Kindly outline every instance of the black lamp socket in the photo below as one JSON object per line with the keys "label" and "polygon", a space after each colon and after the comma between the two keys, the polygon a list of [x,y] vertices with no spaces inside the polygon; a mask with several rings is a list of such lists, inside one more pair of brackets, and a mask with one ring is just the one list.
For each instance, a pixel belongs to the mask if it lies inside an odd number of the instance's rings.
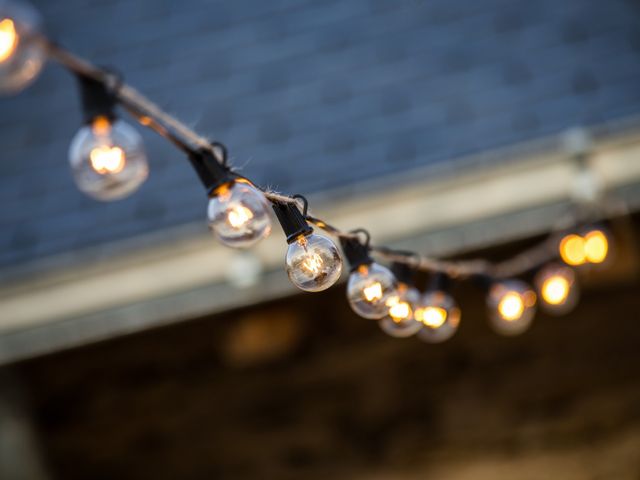
{"label": "black lamp socket", "polygon": [[287,243],[291,244],[302,235],[303,236],[309,235],[313,232],[313,228],[309,225],[296,205],[289,203],[274,203],[272,206],[287,239]]}

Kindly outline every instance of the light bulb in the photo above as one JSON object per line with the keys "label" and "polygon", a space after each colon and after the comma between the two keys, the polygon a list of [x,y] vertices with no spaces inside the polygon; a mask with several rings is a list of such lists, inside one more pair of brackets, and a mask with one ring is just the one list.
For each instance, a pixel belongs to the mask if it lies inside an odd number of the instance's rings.
{"label": "light bulb", "polygon": [[420,294],[418,290],[403,283],[399,283],[397,289],[396,293],[388,297],[386,304],[388,308],[388,315],[379,321],[380,328],[390,336],[398,338],[405,338],[413,335],[420,330],[421,324],[414,319],[414,309],[420,299]]}
{"label": "light bulb", "polygon": [[560,256],[565,263],[572,266],[576,266],[583,265],[587,260],[585,250],[585,243],[584,238],[576,234],[569,234],[562,238],[559,245],[559,250]]}
{"label": "light bulb", "polygon": [[285,265],[286,271],[292,283],[302,290],[312,292],[322,291],[330,287],[339,279],[342,269],[342,260],[337,247],[329,238],[320,235],[311,234],[300,236],[290,243],[286,254]]}
{"label": "light bulb", "polygon": [[268,213],[268,205],[263,194],[249,183],[236,181],[229,184],[224,184],[216,189],[209,201],[208,210],[209,225],[217,239],[226,246],[237,248],[247,248],[255,244],[271,232],[271,223]]}
{"label": "light bulb", "polygon": [[565,236],[561,241],[559,245],[559,252],[562,259],[567,265],[574,266],[580,266],[588,263],[595,264],[601,264],[606,261],[609,256],[610,248],[609,235],[603,228],[593,227],[585,230],[584,229],[582,234],[570,234]]}
{"label": "light bulb", "polygon": [[41,70],[45,57],[45,52],[37,36],[40,22],[39,15],[31,6],[24,2],[0,1],[0,93],[14,93],[20,90],[30,83]]}
{"label": "light bulb", "polygon": [[584,236],[584,251],[587,262],[595,264],[601,264],[606,260],[609,252],[609,242],[607,234],[601,229],[595,228],[588,231]]}
{"label": "light bulb", "polygon": [[524,282],[517,280],[508,280],[495,283],[491,286],[487,299],[487,305],[489,309],[489,315],[492,325],[497,332],[506,335],[516,335],[525,331],[530,325],[535,313],[536,295],[534,291]]}
{"label": "light bulb", "polygon": [[458,328],[461,316],[461,312],[454,300],[450,295],[440,290],[435,290],[425,294],[415,312],[415,318],[421,324],[421,328],[417,335],[422,340],[429,343],[436,343],[444,341],[450,338],[454,335]]}
{"label": "light bulb", "polygon": [[386,316],[389,311],[389,306],[386,304],[390,297],[397,294],[397,285],[395,277],[389,269],[375,263],[359,265],[350,275],[347,287],[347,295],[350,305],[355,312],[364,318],[375,319],[380,319]]}
{"label": "light bulb", "polygon": [[560,265],[553,264],[545,267],[537,274],[535,282],[541,299],[542,299],[541,305],[544,310],[552,314],[563,314],[568,312],[576,305],[579,295],[574,272],[571,268]]}
{"label": "light bulb", "polygon": [[93,198],[104,201],[116,200],[127,196],[137,189],[145,180],[148,175],[148,166],[142,139],[138,132],[128,124],[119,120],[113,122],[106,117],[101,116],[94,119],[92,123],[81,128],[74,137],[70,146],[69,159],[75,181],[79,189]]}

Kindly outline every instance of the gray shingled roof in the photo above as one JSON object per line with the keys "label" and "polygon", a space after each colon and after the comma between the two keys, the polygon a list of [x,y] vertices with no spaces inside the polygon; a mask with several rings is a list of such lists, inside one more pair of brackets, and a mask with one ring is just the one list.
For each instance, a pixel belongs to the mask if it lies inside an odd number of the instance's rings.
{"label": "gray shingled roof", "polygon": [[[421,166],[442,164],[455,169],[455,157],[550,134],[576,124],[598,124],[640,112],[640,16],[637,2],[618,0],[536,0],[437,0],[267,1],[209,2],[202,0],[56,0],[36,2],[52,35],[77,52],[126,73],[127,80],[199,130],[227,144],[234,159],[254,180],[288,191],[318,191]],[[67,147],[80,122],[74,81],[61,69],[51,65],[33,86],[14,98],[0,99],[0,144],[0,266],[13,266],[46,256],[204,219],[205,201],[200,185],[180,154],[151,133],[144,133],[152,168],[149,180],[134,197],[113,204],[98,203],[83,196],[74,188],[67,164]]]}

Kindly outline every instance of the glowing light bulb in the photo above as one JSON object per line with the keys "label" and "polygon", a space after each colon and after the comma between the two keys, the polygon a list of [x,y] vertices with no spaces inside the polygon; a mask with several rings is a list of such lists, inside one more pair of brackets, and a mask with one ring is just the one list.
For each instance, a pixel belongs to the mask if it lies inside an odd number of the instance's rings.
{"label": "glowing light bulb", "polygon": [[329,238],[319,235],[311,234],[306,236],[302,235],[290,244],[287,251],[285,262],[285,269],[292,283],[302,290],[312,292],[322,291],[330,287],[339,279],[342,269],[342,260],[337,247]]}
{"label": "glowing light bulb", "polygon": [[559,252],[562,259],[567,265],[576,266],[583,265],[587,260],[585,249],[585,241],[583,237],[575,234],[570,234],[561,239],[559,246]]}
{"label": "glowing light bulb", "polygon": [[390,297],[397,295],[397,283],[391,271],[384,267],[375,263],[367,265],[361,265],[350,274],[347,287],[347,297],[351,307],[356,313],[365,318],[374,319],[380,319],[386,316],[389,312],[389,307],[387,303]]}
{"label": "glowing light bulb", "polygon": [[587,261],[591,263],[598,264],[603,263],[607,258],[609,250],[609,243],[608,238],[604,231],[597,229],[595,229],[588,232],[584,236],[584,250]]}
{"label": "glowing light bulb", "polygon": [[444,341],[450,338],[454,335],[458,328],[461,316],[460,310],[451,296],[445,292],[440,290],[436,290],[426,293],[423,297],[414,314],[417,321],[421,323],[421,328],[417,335],[422,340],[429,343],[436,343]]}
{"label": "glowing light bulb", "polygon": [[574,266],[579,266],[587,263],[596,264],[601,264],[606,261],[609,255],[610,246],[608,233],[600,228],[590,228],[583,235],[571,234],[564,237],[559,244],[559,252],[562,259],[567,265]]}
{"label": "glowing light bulb", "polygon": [[271,223],[268,213],[268,205],[262,193],[250,184],[238,181],[229,184],[224,184],[215,191],[209,202],[208,209],[209,224],[214,234],[219,241],[227,246],[237,248],[247,248],[254,245],[263,238],[269,235],[271,228]]}
{"label": "glowing light bulb", "polygon": [[384,332],[393,337],[400,338],[405,338],[413,335],[419,331],[422,325],[414,319],[413,313],[413,309],[420,299],[420,294],[417,289],[403,283],[399,283],[397,289],[396,293],[388,297],[386,304],[388,308],[388,315],[379,321],[379,326]]}
{"label": "glowing light bulb", "polygon": [[536,295],[534,291],[525,283],[517,280],[511,280],[494,283],[490,289],[487,299],[487,303],[489,310],[489,315],[492,325],[497,332],[506,335],[516,335],[525,331],[530,325],[535,313]]}
{"label": "glowing light bulb", "polygon": [[127,196],[135,191],[146,179],[148,175],[148,165],[141,137],[134,128],[119,120],[112,122],[105,117],[96,117],[92,123],[81,128],[75,136],[72,141],[69,153],[69,159],[73,175],[78,188],[88,195],[96,199],[106,201],[116,200]]}
{"label": "glowing light bulb", "polygon": [[537,274],[535,282],[542,301],[541,305],[544,310],[552,314],[563,314],[568,312],[576,305],[579,294],[575,278],[575,273],[571,268],[560,265],[553,264],[545,267]]}
{"label": "glowing light bulb", "polygon": [[31,6],[24,2],[0,1],[0,93],[14,93],[22,89],[34,79],[40,71],[44,62],[45,54],[43,47],[37,38],[40,21],[38,14]]}

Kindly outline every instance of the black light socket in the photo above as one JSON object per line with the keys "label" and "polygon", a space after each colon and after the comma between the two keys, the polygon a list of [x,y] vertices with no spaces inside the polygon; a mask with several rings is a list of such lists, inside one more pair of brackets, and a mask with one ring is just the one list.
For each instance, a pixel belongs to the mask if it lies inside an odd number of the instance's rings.
{"label": "black light socket", "polygon": [[487,274],[475,274],[470,277],[471,281],[478,287],[485,292],[488,292],[495,281],[494,278]]}
{"label": "black light socket", "polygon": [[414,274],[414,270],[410,266],[405,263],[397,262],[393,262],[390,268],[396,279],[400,282],[407,285],[413,285]]}
{"label": "black light socket", "polygon": [[299,236],[307,236],[313,232],[313,228],[309,225],[296,205],[289,203],[274,203],[272,206],[277,217],[287,238],[287,243],[292,244]]}
{"label": "black light socket", "polygon": [[441,291],[448,292],[451,287],[451,279],[445,272],[437,271],[433,272],[429,285],[429,291]]}
{"label": "black light socket", "polygon": [[78,75],[78,80],[81,93],[81,98],[83,110],[84,122],[88,124],[92,123],[97,118],[102,116],[112,121],[116,119],[115,110],[117,100],[114,94],[104,83],[85,76]]}
{"label": "black light socket", "polygon": [[193,152],[189,155],[189,159],[193,167],[205,188],[210,197],[216,189],[225,184],[233,183],[239,177],[228,168],[220,163],[211,152],[202,150],[201,151]]}
{"label": "black light socket", "polygon": [[362,265],[370,265],[373,261],[369,254],[369,248],[365,245],[355,238],[341,238],[340,240],[342,249],[347,260],[351,268],[352,272]]}

